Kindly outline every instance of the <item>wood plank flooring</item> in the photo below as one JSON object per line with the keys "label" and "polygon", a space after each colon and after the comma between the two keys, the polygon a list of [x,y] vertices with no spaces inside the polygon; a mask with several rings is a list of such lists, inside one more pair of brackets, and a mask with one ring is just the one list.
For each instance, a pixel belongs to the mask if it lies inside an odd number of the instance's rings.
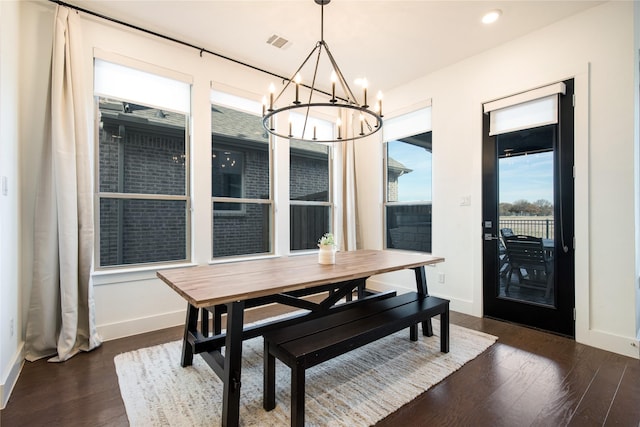
{"label": "wood plank flooring", "polygon": [[[579,344],[570,339],[499,321],[451,313],[451,323],[499,336],[498,342],[478,357],[420,396],[380,422],[379,426],[622,426],[640,427],[640,361]],[[23,426],[127,426],[128,421],[120,395],[113,357],[120,353],[181,338],[182,329],[177,327],[106,342],[93,352],[79,355],[64,363],[26,362],[7,407],[0,412],[0,425],[4,427]],[[278,314],[276,310],[247,313],[247,321]]]}

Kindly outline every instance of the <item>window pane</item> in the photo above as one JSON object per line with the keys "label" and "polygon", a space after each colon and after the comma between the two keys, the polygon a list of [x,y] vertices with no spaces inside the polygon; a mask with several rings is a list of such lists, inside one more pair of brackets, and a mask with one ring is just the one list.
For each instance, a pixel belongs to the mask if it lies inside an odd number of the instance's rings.
{"label": "window pane", "polygon": [[212,104],[212,196],[257,199],[270,199],[270,174],[269,139],[263,127],[259,116]]}
{"label": "window pane", "polygon": [[99,97],[99,106],[101,118],[99,137],[99,192],[181,195],[186,195],[185,169],[186,151],[185,153],[186,118],[184,114],[164,111],[140,105]]}
{"label": "window pane", "polygon": [[290,250],[294,250],[317,249],[318,240],[326,233],[331,231],[331,208],[328,206],[317,206],[309,205],[305,206],[299,205],[291,205],[290,210]]}
{"label": "window pane", "polygon": [[[213,258],[252,254],[267,253],[271,252],[271,215],[272,205],[260,203],[223,203],[213,202]],[[234,208],[229,210],[229,205],[238,205]]]}
{"label": "window pane", "polygon": [[108,266],[182,260],[186,259],[187,202],[183,200],[146,200],[101,198],[100,203],[100,266]]}
{"label": "window pane", "polygon": [[431,204],[423,204],[419,205],[387,205],[386,212],[387,247],[391,248],[431,252],[432,207]]}
{"label": "window pane", "polygon": [[291,140],[290,145],[290,200],[318,201],[329,202],[329,147],[325,145],[295,140]]}
{"label": "window pane", "polygon": [[244,158],[244,153],[235,151],[225,150],[214,150],[212,156],[212,191],[214,197],[224,197],[243,198],[243,192]]}
{"label": "window pane", "polygon": [[387,202],[428,201],[432,201],[432,148],[431,131],[414,136],[387,142]]}

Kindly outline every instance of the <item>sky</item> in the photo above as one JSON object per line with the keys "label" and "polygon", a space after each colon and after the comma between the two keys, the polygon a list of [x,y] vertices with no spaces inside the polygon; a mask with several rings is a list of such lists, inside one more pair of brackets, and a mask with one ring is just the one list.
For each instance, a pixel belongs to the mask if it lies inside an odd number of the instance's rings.
{"label": "sky", "polygon": [[499,195],[500,203],[512,203],[517,200],[525,200],[532,202],[543,199],[553,203],[553,152],[540,153],[499,159]]}
{"label": "sky", "polygon": [[432,153],[421,147],[405,143],[401,143],[391,140],[388,144],[389,156],[413,171],[399,177],[399,197],[398,201],[432,201]]}

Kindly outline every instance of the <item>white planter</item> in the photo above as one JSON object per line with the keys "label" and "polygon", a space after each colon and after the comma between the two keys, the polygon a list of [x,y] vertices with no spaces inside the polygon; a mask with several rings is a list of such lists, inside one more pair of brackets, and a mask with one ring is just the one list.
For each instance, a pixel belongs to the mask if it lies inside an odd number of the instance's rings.
{"label": "white planter", "polygon": [[335,246],[331,245],[320,245],[318,255],[318,262],[321,264],[335,264],[335,258],[336,250]]}

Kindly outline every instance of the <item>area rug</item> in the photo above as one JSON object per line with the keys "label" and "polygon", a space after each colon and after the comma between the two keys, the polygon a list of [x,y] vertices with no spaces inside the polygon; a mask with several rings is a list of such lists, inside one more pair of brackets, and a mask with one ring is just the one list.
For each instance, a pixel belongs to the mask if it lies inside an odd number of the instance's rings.
{"label": "area rug", "polygon": [[[420,334],[417,342],[410,342],[407,329],[307,370],[306,377],[306,401],[305,424],[312,426],[369,426],[382,419],[436,384],[480,354],[496,341],[497,337],[454,325],[450,326],[450,353],[440,353],[439,321],[433,319],[434,337],[425,337]],[[122,396],[131,426],[220,426],[223,384],[201,357],[195,355],[193,366],[184,368],[180,366],[181,340],[117,355],[114,360]],[[262,406],[263,339],[260,337],[245,341],[243,348],[240,426],[285,426],[290,424],[290,369],[278,361],[276,367],[276,409],[266,412]]]}

